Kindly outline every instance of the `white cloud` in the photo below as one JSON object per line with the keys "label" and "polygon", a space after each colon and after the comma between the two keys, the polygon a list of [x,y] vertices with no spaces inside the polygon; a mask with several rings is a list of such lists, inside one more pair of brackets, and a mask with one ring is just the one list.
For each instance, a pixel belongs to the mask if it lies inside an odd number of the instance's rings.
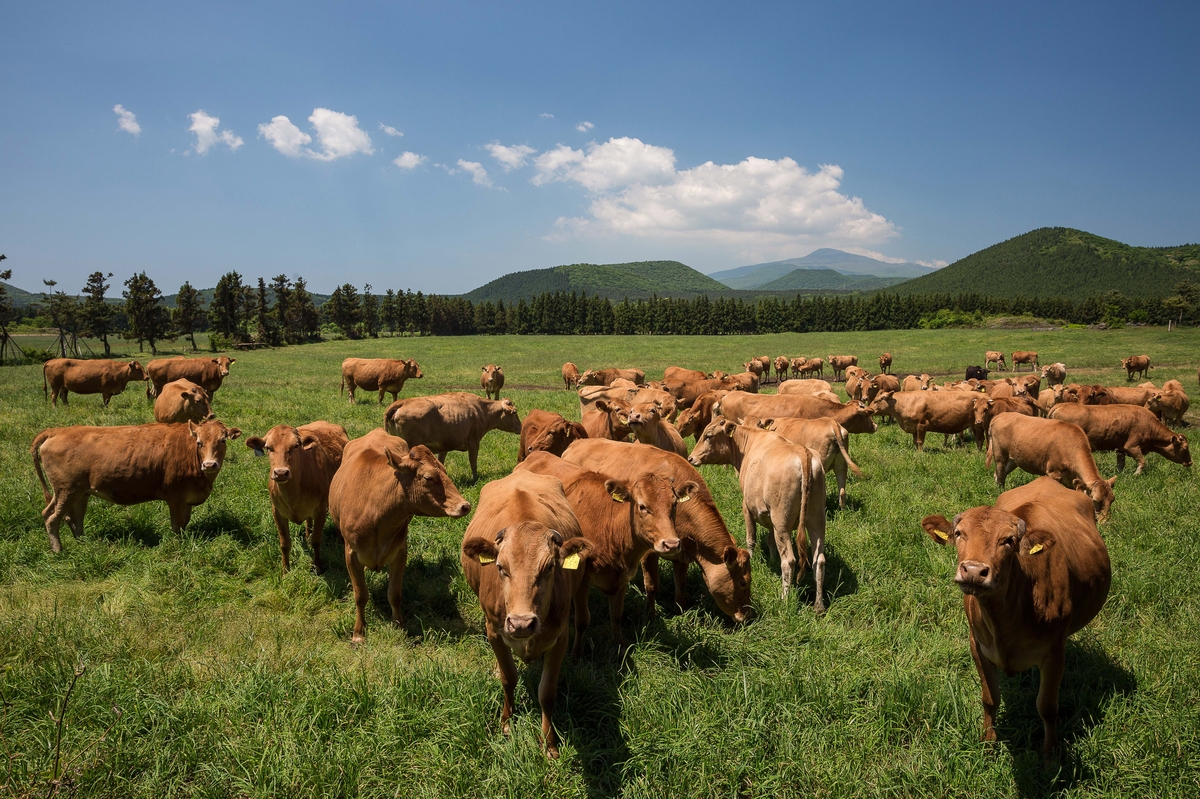
{"label": "white cloud", "polygon": [[197,139],[193,149],[198,155],[205,155],[211,148],[219,143],[224,144],[234,151],[241,147],[244,143],[242,138],[233,134],[231,130],[217,131],[220,123],[219,118],[208,114],[201,109],[188,115],[192,123],[188,130],[196,134]]}
{"label": "white cloud", "polygon": [[534,158],[536,186],[557,181],[577,183],[592,197],[588,217],[558,219],[558,237],[577,235],[621,235],[724,247],[744,256],[787,256],[799,249],[827,246],[845,249],[887,241],[898,233],[894,223],[868,210],[861,199],[839,192],[844,171],[836,165],[824,165],[812,173],[787,157],[778,160],[750,157],[737,164],[720,165],[709,162],[677,172],[673,151],[631,138],[614,138],[601,144],[590,144],[584,152],[561,145]]}
{"label": "white cloud", "polygon": [[118,117],[118,125],[121,130],[130,133],[136,137],[140,135],[141,128],[134,114],[126,109],[121,104],[117,104],[112,108]]}
{"label": "white cloud", "polygon": [[576,130],[585,133],[589,131],[594,128],[594,124],[589,121],[583,121],[576,125]]}
{"label": "white cloud", "polygon": [[949,261],[938,259],[933,260],[921,260],[915,261],[916,264],[934,269],[939,269],[948,265]]}
{"label": "white cloud", "polygon": [[540,118],[547,119],[553,119],[555,118],[554,114],[546,112],[540,113]]}
{"label": "white cloud", "polygon": [[863,256],[886,263],[892,264],[907,263],[906,259],[895,257],[887,256],[881,253],[860,247],[851,247],[841,247],[842,251]]}
{"label": "white cloud", "polygon": [[406,151],[392,161],[398,167],[405,170],[410,170],[427,161],[427,157],[408,151]]}
{"label": "white cloud", "polygon": [[500,163],[504,171],[508,172],[525,166],[529,156],[536,152],[535,148],[525,145],[506,146],[496,142],[484,146],[492,157]]}
{"label": "white cloud", "polygon": [[493,184],[489,178],[485,168],[478,162],[466,161],[460,158],[457,163],[459,170],[470,173],[475,184],[491,187]]}
{"label": "white cloud", "polygon": [[396,137],[403,137],[403,132],[393,127],[380,123],[380,129],[389,136]]}
{"label": "white cloud", "polygon": [[331,161],[357,153],[374,154],[369,136],[358,127],[357,117],[317,107],[308,119],[315,130],[320,148],[319,152],[305,146],[314,140],[292,123],[288,117],[282,115],[272,118],[271,122],[258,125],[258,135],[264,138],[281,153],[290,157],[304,157],[325,161]]}

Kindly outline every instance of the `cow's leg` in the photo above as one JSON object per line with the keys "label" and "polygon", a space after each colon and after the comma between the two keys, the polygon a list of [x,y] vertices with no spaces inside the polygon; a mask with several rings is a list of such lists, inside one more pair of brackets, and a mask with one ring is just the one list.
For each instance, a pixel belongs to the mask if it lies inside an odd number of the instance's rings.
{"label": "cow's leg", "polygon": [[568,631],[564,629],[556,645],[544,658],[543,671],[538,691],[539,701],[542,711],[542,735],[545,742],[547,756],[556,760],[559,756],[557,736],[552,723],[552,718],[556,700],[559,674],[568,643]]}
{"label": "cow's leg", "polygon": [[[834,456],[834,461],[833,465],[838,486],[839,504],[839,509],[845,509],[847,501],[847,493],[846,489],[848,465],[840,453]],[[824,497],[818,499],[823,503]]]}
{"label": "cow's leg", "polygon": [[997,666],[980,653],[973,631],[970,635],[970,649],[980,679],[984,729],[981,737],[983,741],[995,741],[997,737],[995,727],[995,718],[1000,696],[999,674]]}
{"label": "cow's leg", "polygon": [[468,454],[472,477],[473,482],[478,480],[478,456],[480,440],[472,440],[468,442]]}
{"label": "cow's leg", "polygon": [[590,626],[590,610],[588,606],[588,597],[591,581],[589,576],[585,576],[580,582],[580,585],[573,596],[573,600],[576,633],[572,656],[577,659],[582,656],[582,647],[584,634]]}
{"label": "cow's leg", "polygon": [[914,435],[914,442],[918,451],[923,451],[923,447],[926,434],[927,424],[918,421]]}
{"label": "cow's leg", "polygon": [[403,580],[407,562],[407,539],[399,547],[395,556],[388,567],[389,574],[388,589],[388,600],[391,608],[394,623],[398,626],[402,625],[403,621],[402,607],[401,603],[402,599]]}
{"label": "cow's leg", "polygon": [[797,580],[797,562],[790,526],[787,519],[781,514],[773,513],[770,520],[771,524],[769,530],[780,558],[782,587],[782,597],[786,599],[792,586]]}
{"label": "cow's leg", "polygon": [[1002,472],[999,487],[1004,490],[1007,476],[1018,467],[1015,460],[1011,458],[1006,458],[1004,471]]}
{"label": "cow's leg", "polygon": [[994,478],[996,484],[999,488],[1003,489],[1007,472],[1006,465],[1008,460],[1006,452],[998,452],[994,458],[995,465]]}
{"label": "cow's leg", "polygon": [[1142,474],[1146,464],[1146,458],[1141,448],[1134,446],[1136,447],[1127,447],[1126,450],[1130,456],[1134,458],[1138,464],[1134,474],[1138,476]]}
{"label": "cow's leg", "polygon": [[646,613],[652,618],[656,612],[656,594],[660,585],[659,556],[649,551],[642,559],[641,564],[643,579],[643,584],[646,597]]}
{"label": "cow's leg", "polygon": [[348,575],[350,579],[354,596],[356,611],[352,643],[360,643],[364,640],[365,622],[365,609],[368,597],[364,566],[348,542],[345,545],[345,557]]}
{"label": "cow's leg", "polygon": [[440,463],[444,466],[446,458],[446,452],[440,452],[436,454],[436,455]]}
{"label": "cow's leg", "polygon": [[192,514],[192,506],[182,501],[169,505],[169,509],[171,521],[172,532],[177,534],[183,530],[189,522]]}
{"label": "cow's leg", "polygon": [[71,529],[74,538],[79,539],[83,534],[84,519],[86,514],[89,496],[87,493],[82,493],[77,500],[72,503],[66,513],[65,517]]}
{"label": "cow's leg", "polygon": [[1118,472],[1122,472],[1125,467],[1126,457],[1126,452],[1122,449],[1118,449],[1116,452],[1116,467]]}
{"label": "cow's leg", "polygon": [[746,530],[746,547],[752,554],[755,547],[757,535],[754,515],[744,501],[743,506],[743,512]]}
{"label": "cow's leg", "polygon": [[382,407],[386,391],[384,388],[380,388],[379,393],[378,402]]}
{"label": "cow's leg", "polygon": [[487,637],[496,657],[503,693],[503,700],[501,718],[501,729],[503,735],[508,736],[510,732],[509,720],[513,714],[514,708],[514,694],[518,676],[517,669],[512,657],[511,651],[498,633],[492,629],[490,622],[487,626]]}
{"label": "cow's leg", "polygon": [[348,403],[352,405],[356,404],[355,393],[355,385],[352,380],[348,386]]}
{"label": "cow's leg", "polygon": [[319,575],[323,573],[325,569],[321,555],[321,548],[323,540],[323,532],[327,516],[327,505],[322,503],[314,513],[313,517],[307,523],[309,527],[309,536],[315,573]]}
{"label": "cow's leg", "polygon": [[1058,742],[1056,725],[1057,721],[1059,690],[1065,667],[1065,637],[1058,640],[1039,666],[1040,680],[1037,708],[1044,726],[1043,756],[1047,761],[1051,759]]}
{"label": "cow's leg", "polygon": [[[825,575],[826,559],[824,548],[825,529],[823,504],[810,501],[809,512],[811,520],[804,520],[803,528],[806,532],[811,556],[816,594],[815,599],[815,611],[818,615],[823,614],[826,608],[823,588]],[[817,512],[821,515],[819,524],[816,517]]]}
{"label": "cow's leg", "polygon": [[690,604],[686,594],[686,584],[689,562],[685,560],[672,560],[673,576],[673,580],[675,592],[675,602],[679,610],[685,610]]}
{"label": "cow's leg", "polygon": [[289,521],[277,509],[273,507],[273,517],[279,537],[281,551],[282,569],[284,573],[288,572],[290,568],[290,559],[291,541]]}
{"label": "cow's leg", "polygon": [[67,516],[70,500],[67,490],[63,489],[56,494],[45,507],[42,513],[50,543],[53,552],[58,553],[62,551],[61,541],[59,532],[62,521]]}
{"label": "cow's leg", "polygon": [[103,403],[103,407],[107,408],[110,400],[113,395],[110,393],[102,393]]}
{"label": "cow's leg", "polygon": [[61,397],[64,405],[69,405],[69,401],[68,397],[69,391],[63,386],[61,393]]}

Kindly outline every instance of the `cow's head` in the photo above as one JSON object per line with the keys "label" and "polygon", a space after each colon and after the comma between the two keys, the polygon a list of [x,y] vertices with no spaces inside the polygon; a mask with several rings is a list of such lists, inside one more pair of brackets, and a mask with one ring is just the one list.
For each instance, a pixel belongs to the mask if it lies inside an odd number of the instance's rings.
{"label": "cow's head", "polygon": [[623,401],[610,399],[601,399],[592,404],[593,409],[608,416],[609,420],[608,424],[610,435],[620,441],[632,433],[629,423],[629,405]]}
{"label": "cow's head", "polygon": [[131,380],[146,380],[147,376],[146,371],[139,361],[133,360],[127,364],[129,375]]}
{"label": "cow's head", "polygon": [[681,437],[686,437],[697,433],[696,428],[702,417],[702,411],[694,405],[680,412],[675,423],[676,429],[679,433]]}
{"label": "cow's head", "polygon": [[564,542],[562,534],[540,523],[526,521],[500,530],[491,541],[484,538],[469,538],[464,542],[462,550],[465,556],[475,560],[485,568],[495,568],[500,581],[505,611],[502,634],[512,639],[527,639],[536,634],[550,614],[557,576],[565,569],[574,570],[585,568],[585,561],[590,552],[590,545],[584,537],[574,537]]}
{"label": "cow's head", "polygon": [[636,433],[644,433],[655,428],[662,418],[662,409],[660,403],[652,402],[646,402],[633,405],[628,416],[628,426]]}
{"label": "cow's head", "polygon": [[529,438],[526,445],[526,454],[542,451],[548,452],[560,457],[568,446],[576,440],[587,437],[586,432],[579,424],[570,422],[560,415],[538,431],[536,435]]}
{"label": "cow's head", "polygon": [[511,399],[495,400],[494,405],[498,412],[496,423],[494,428],[506,432],[520,434],[521,423],[515,403]]}
{"label": "cow's head", "polygon": [[1168,460],[1186,467],[1192,467],[1192,462],[1188,442],[1185,436],[1181,434],[1172,434],[1169,444],[1163,449],[1162,453]]}
{"label": "cow's head", "polygon": [[576,382],[578,386],[585,386],[598,385],[602,382],[600,377],[594,369],[589,369],[579,376]]}
{"label": "cow's head", "polygon": [[443,466],[425,445],[418,445],[405,452],[391,446],[384,448],[386,460],[400,486],[408,505],[414,509],[414,513],[421,516],[460,518],[470,512],[471,506],[459,492]]}
{"label": "cow's head", "polygon": [[284,424],[280,424],[271,429],[264,437],[253,436],[246,440],[245,445],[260,455],[267,454],[271,468],[270,479],[276,483],[282,484],[292,479],[294,470],[299,467],[300,453],[314,450],[320,443],[318,438],[308,430],[302,434],[297,428]]}
{"label": "cow's head", "polygon": [[420,369],[418,364],[415,359],[409,358],[404,361],[406,369],[405,370],[408,378],[412,378],[419,379],[423,378],[423,374]]}
{"label": "cow's head", "polygon": [[700,487],[695,481],[687,481],[677,488],[670,478],[649,474],[643,474],[629,486],[614,480],[606,480],[605,489],[613,500],[619,502],[629,501],[634,535],[652,546],[656,553],[671,556],[681,551],[681,541],[675,525],[677,503],[690,502]]}
{"label": "cow's head", "polygon": [[991,418],[994,405],[994,399],[987,396],[979,396],[974,399],[973,424],[986,430]]}
{"label": "cow's head", "polygon": [[211,360],[217,365],[219,375],[223,378],[229,375],[229,367],[236,362],[236,358],[231,358],[227,356],[220,356]]}
{"label": "cow's head", "polygon": [[733,438],[738,426],[735,422],[723,419],[714,419],[699,435],[688,461],[694,466],[709,464],[733,464],[736,459],[737,448]]}
{"label": "cow's head", "polygon": [[489,365],[482,367],[482,375],[483,379],[490,382],[492,380],[504,374],[502,368],[493,364],[489,364]]}
{"label": "cow's head", "polygon": [[[728,544],[723,551],[721,565],[705,566],[705,579],[711,595],[721,611],[738,622],[747,621],[753,614],[751,591],[751,556],[748,550]],[[685,546],[692,547],[691,540],[684,538]]]}
{"label": "cow's head", "polygon": [[180,392],[180,399],[184,406],[190,419],[197,422],[216,417],[212,412],[210,400],[207,392],[201,386],[193,384],[189,389]]}
{"label": "cow's head", "polygon": [[1020,568],[1019,559],[1046,556],[1043,550],[1053,545],[1053,540],[1041,533],[1029,535],[1024,520],[1008,512],[989,506],[979,506],[959,514],[950,522],[940,515],[926,516],[922,521],[922,526],[933,541],[941,545],[953,544],[957,550],[958,564],[954,580],[964,594],[984,598],[994,595],[1003,595],[1014,572]]}
{"label": "cow's head", "polygon": [[228,428],[220,421],[214,419],[197,424],[188,420],[188,429],[197,449],[197,456],[201,472],[207,476],[215,477],[222,468],[227,449],[227,441],[238,438],[242,431],[236,427]]}
{"label": "cow's head", "polygon": [[1114,487],[1117,477],[1115,476],[1109,480],[1099,479],[1091,483],[1085,483],[1081,478],[1074,478],[1073,485],[1075,490],[1085,493],[1092,499],[1098,522],[1102,522],[1108,519],[1111,506],[1115,498]]}

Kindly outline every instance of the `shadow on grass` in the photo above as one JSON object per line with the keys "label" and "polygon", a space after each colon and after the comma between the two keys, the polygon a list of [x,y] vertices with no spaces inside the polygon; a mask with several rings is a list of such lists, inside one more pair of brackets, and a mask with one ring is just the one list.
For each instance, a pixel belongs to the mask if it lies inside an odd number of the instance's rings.
{"label": "shadow on grass", "polygon": [[193,535],[210,539],[228,535],[243,546],[248,546],[255,540],[250,528],[243,520],[226,510],[216,510],[198,518],[193,516],[185,530]]}
{"label": "shadow on grass", "polygon": [[[94,524],[87,524],[85,528],[85,534],[91,534],[113,543],[135,543],[145,547],[156,547],[161,541],[161,536],[155,528],[154,524],[145,519],[127,518],[121,519],[118,524],[116,519],[109,518]],[[63,524],[63,531],[67,531],[67,526]]]}

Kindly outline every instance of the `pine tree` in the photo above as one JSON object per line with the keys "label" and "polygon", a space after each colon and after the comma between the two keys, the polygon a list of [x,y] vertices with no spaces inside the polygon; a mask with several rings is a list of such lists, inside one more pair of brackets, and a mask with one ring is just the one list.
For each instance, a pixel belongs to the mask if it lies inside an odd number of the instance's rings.
{"label": "pine tree", "polygon": [[361,301],[355,287],[349,282],[335,289],[322,311],[328,320],[340,329],[347,338],[357,338],[359,334],[358,327],[362,317]]}
{"label": "pine tree", "polygon": [[253,291],[255,302],[255,341],[275,345],[279,343],[277,330],[267,300],[267,289],[265,281],[261,276],[258,280],[257,291]]}
{"label": "pine tree", "polygon": [[365,284],[361,309],[364,335],[378,339],[380,326],[380,315],[379,298],[372,293],[372,288],[370,284]]}
{"label": "pine tree", "polygon": [[122,293],[125,300],[125,311],[129,324],[126,337],[137,340],[141,352],[144,341],[149,343],[152,354],[157,354],[156,344],[159,340],[168,339],[170,332],[170,316],[164,304],[161,292],[144,271],[134,275],[125,282],[126,290]]}
{"label": "pine tree", "polygon": [[294,283],[291,307],[289,311],[292,319],[291,326],[297,333],[301,340],[320,340],[320,314],[316,307],[311,294],[307,291],[306,282],[303,277],[298,277]]}
{"label": "pine tree", "polygon": [[193,351],[198,351],[194,336],[195,332],[202,327],[207,316],[204,307],[204,301],[200,292],[192,287],[189,282],[185,282],[179,289],[176,300],[176,306],[172,314],[172,322],[175,328],[183,335],[188,337]]}
{"label": "pine tree", "polygon": [[109,357],[111,353],[108,335],[112,328],[115,309],[105,301],[105,293],[112,286],[104,281],[112,277],[112,273],[105,274],[98,271],[89,275],[84,291],[85,299],[80,310],[80,319],[84,334],[100,339],[103,345],[105,357]]}
{"label": "pine tree", "polygon": [[229,339],[233,339],[237,335],[241,325],[242,297],[245,289],[242,283],[241,275],[234,270],[220,277],[217,283],[209,313],[213,331]]}
{"label": "pine tree", "polygon": [[281,274],[274,277],[271,283],[271,290],[274,296],[274,305],[271,311],[271,322],[274,327],[278,341],[282,343],[297,343],[304,339],[294,326],[295,316],[292,310],[293,302],[293,291],[289,280],[286,275]]}
{"label": "pine tree", "polygon": [[392,336],[395,336],[397,328],[400,324],[400,315],[396,292],[389,288],[386,291],[381,302],[380,311],[380,316],[383,325],[387,327]]}

